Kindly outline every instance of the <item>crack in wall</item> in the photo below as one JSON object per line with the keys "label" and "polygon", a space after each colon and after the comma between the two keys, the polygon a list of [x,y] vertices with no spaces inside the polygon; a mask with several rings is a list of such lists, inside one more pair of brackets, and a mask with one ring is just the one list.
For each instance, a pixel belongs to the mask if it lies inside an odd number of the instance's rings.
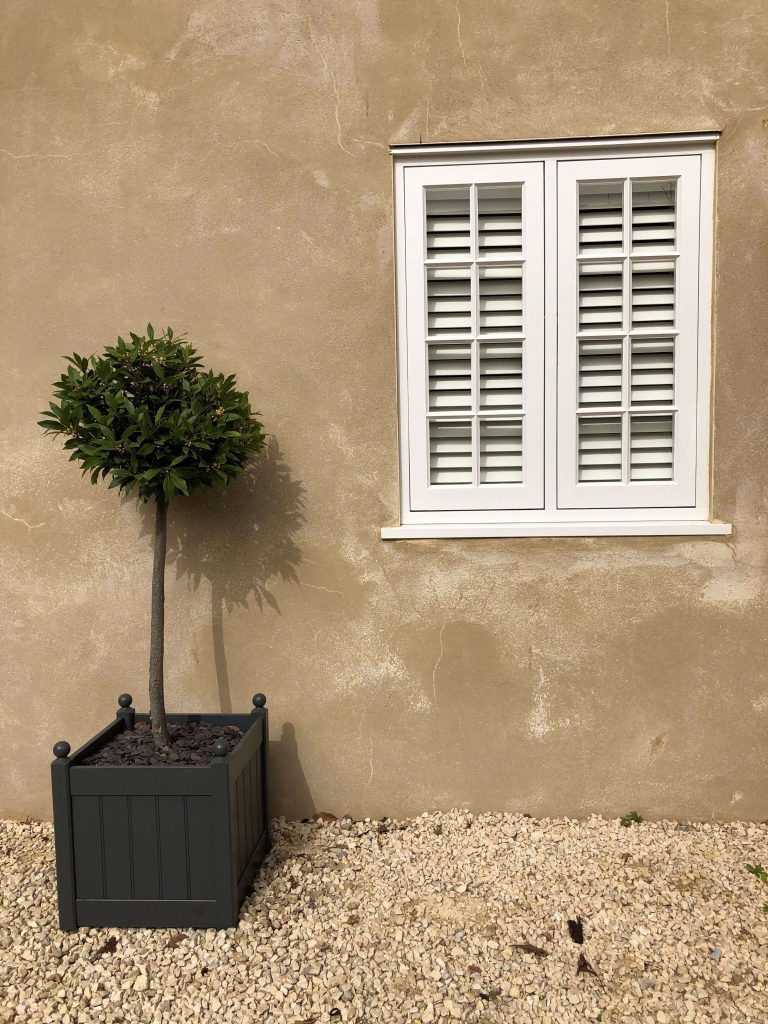
{"label": "crack in wall", "polygon": [[22,524],[26,526],[28,530],[36,529],[46,525],[44,522],[36,524],[32,524],[23,518],[15,516],[4,510],[0,510],[0,514],[11,520]]}
{"label": "crack in wall", "polygon": [[447,624],[448,623],[444,620],[441,627],[439,635],[440,648],[438,657],[433,668],[432,673],[433,707],[437,707],[438,703],[436,689],[436,674],[442,660],[444,652],[444,644],[443,640],[444,634]]}
{"label": "crack in wall", "polygon": [[316,40],[313,29],[311,17],[307,15],[307,23],[311,40],[313,45],[319,56],[330,81],[332,91],[334,98],[334,117],[336,125],[337,142],[340,149],[345,153],[354,158],[358,156],[345,147],[342,141],[342,133],[339,115],[340,102],[340,96],[335,77],[325,57]]}

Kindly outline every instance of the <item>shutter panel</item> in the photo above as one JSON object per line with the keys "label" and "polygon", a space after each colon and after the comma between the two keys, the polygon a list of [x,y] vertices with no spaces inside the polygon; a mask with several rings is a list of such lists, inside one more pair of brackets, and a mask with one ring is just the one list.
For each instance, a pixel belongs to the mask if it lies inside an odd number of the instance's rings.
{"label": "shutter panel", "polygon": [[700,156],[663,156],[558,162],[558,462],[557,473],[559,509],[668,508],[696,505],[697,363],[698,335]]}
{"label": "shutter panel", "polygon": [[544,381],[543,164],[523,162],[510,164],[488,163],[405,167],[404,172],[404,214],[408,405],[409,485],[412,511],[487,511],[543,508]]}

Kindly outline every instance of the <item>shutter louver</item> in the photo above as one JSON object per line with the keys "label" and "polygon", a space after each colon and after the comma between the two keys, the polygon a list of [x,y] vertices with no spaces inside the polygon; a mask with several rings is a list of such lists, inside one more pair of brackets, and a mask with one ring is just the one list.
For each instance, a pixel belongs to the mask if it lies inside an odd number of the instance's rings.
{"label": "shutter louver", "polygon": [[469,344],[437,345],[429,345],[429,410],[444,413],[465,412],[471,408],[471,350]]}
{"label": "shutter louver", "polygon": [[623,182],[602,183],[582,182],[579,189],[579,252],[585,256],[595,252],[612,251],[621,251],[623,235]]}
{"label": "shutter louver", "polygon": [[468,188],[448,188],[428,188],[426,198],[426,246],[428,258],[468,257],[470,253],[470,194]]}
{"label": "shutter louver", "polygon": [[482,266],[479,275],[479,329],[485,334],[497,334],[518,332],[522,331],[523,308],[523,294],[522,267],[492,267]]}
{"label": "shutter louver", "polygon": [[635,180],[632,184],[632,249],[672,250],[675,246],[676,185],[675,180],[649,181]]}
{"label": "shutter louver", "polygon": [[480,425],[480,481],[485,484],[517,484],[523,481],[523,453],[522,420],[481,420]]}
{"label": "shutter louver", "polygon": [[472,426],[470,421],[443,421],[432,419],[429,424],[430,485],[452,485],[471,484],[473,479],[472,457]]}
{"label": "shutter louver", "polygon": [[621,405],[622,397],[622,352],[623,346],[621,340],[581,340],[579,344],[579,390],[578,401],[580,407],[587,407]]}
{"label": "shutter louver", "polygon": [[427,293],[428,335],[432,338],[437,337],[470,335],[472,322],[471,305],[471,279],[469,269],[457,267],[435,268],[429,267],[427,273]]}
{"label": "shutter louver", "polygon": [[632,406],[645,405],[671,405],[674,401],[674,341],[670,338],[636,338],[632,340],[631,365],[630,398]]}
{"label": "shutter louver", "polygon": [[632,328],[641,328],[668,329],[674,327],[675,287],[675,261],[642,261],[633,263],[632,272]]}
{"label": "shutter louver", "polygon": [[630,436],[630,479],[634,481],[668,481],[673,479],[674,434],[674,420],[672,415],[652,417],[631,417]]}
{"label": "shutter louver", "polygon": [[621,263],[583,263],[579,269],[579,326],[581,331],[594,330],[604,330],[621,331],[623,312],[623,267]]}
{"label": "shutter louver", "polygon": [[521,342],[504,343],[483,343],[480,347],[480,385],[479,404],[481,409],[495,411],[507,409],[521,409],[523,393],[523,362]]}
{"label": "shutter louver", "polygon": [[504,257],[517,255],[522,252],[522,191],[520,185],[504,185],[502,186],[479,186],[477,199],[478,207],[478,249],[480,257]]}
{"label": "shutter louver", "polygon": [[604,418],[590,418],[580,418],[579,425],[578,452],[578,477],[581,482],[613,482],[622,480],[622,421],[620,417]]}

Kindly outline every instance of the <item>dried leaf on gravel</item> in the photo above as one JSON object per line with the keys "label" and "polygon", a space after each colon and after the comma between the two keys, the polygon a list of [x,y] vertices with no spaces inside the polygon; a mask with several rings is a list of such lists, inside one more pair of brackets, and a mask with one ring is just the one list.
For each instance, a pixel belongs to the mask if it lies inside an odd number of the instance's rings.
{"label": "dried leaf on gravel", "polygon": [[316,814],[312,820],[319,822],[328,823],[332,823],[338,820],[337,816],[329,812],[321,811]]}
{"label": "dried leaf on gravel", "polygon": [[91,962],[95,962],[106,954],[113,954],[116,952],[117,944],[117,938],[114,936],[110,936],[104,943],[91,957]]}
{"label": "dried leaf on gravel", "polygon": [[519,949],[524,952],[531,954],[538,957],[544,957],[548,955],[548,951],[527,941],[522,943],[513,943],[511,948]]}
{"label": "dried leaf on gravel", "polygon": [[577,962],[576,975],[583,973],[589,974],[595,977],[599,978],[598,973],[587,960],[584,953],[581,951]]}
{"label": "dried leaf on gravel", "polygon": [[177,932],[170,935],[166,943],[166,948],[172,949],[179,945],[186,937],[185,933]]}
{"label": "dried leaf on gravel", "polygon": [[578,916],[574,919],[568,919],[567,924],[570,937],[573,942],[579,944],[583,944],[584,940],[582,917]]}

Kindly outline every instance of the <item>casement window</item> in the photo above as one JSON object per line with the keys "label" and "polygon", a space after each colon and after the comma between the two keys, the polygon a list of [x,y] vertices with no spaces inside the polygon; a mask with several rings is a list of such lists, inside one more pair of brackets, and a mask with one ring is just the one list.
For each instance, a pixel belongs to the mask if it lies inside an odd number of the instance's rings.
{"label": "casement window", "polygon": [[729,533],[729,525],[710,521],[709,466],[714,154],[717,133],[526,144],[393,147],[395,177],[402,526],[383,529],[382,537]]}

